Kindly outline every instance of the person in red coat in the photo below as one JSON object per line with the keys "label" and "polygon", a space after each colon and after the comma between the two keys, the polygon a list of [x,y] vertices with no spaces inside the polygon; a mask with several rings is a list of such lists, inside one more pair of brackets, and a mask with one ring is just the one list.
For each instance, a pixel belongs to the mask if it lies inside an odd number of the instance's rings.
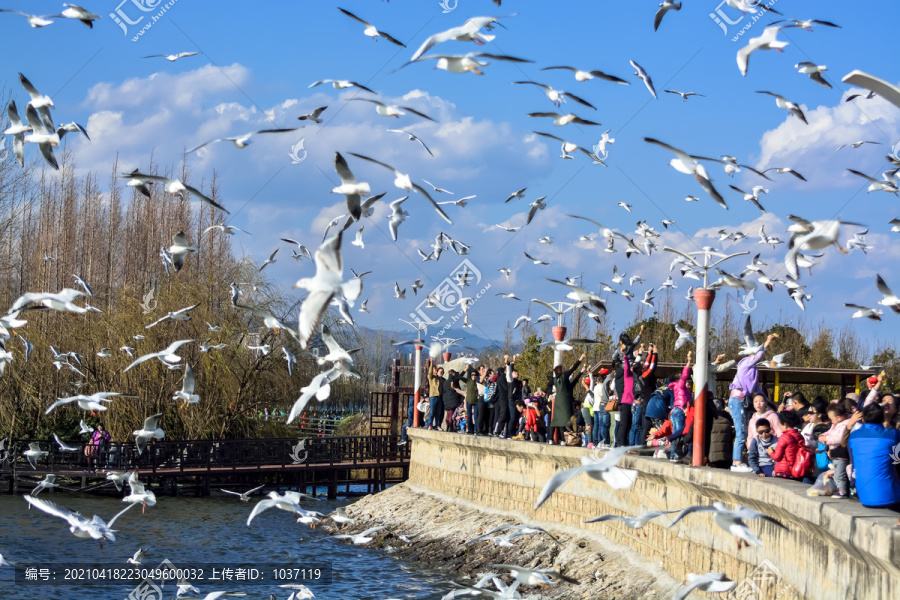
{"label": "person in red coat", "polygon": [[782,411],[779,415],[779,420],[783,431],[775,446],[767,449],[770,457],[776,461],[773,471],[773,476],[778,477],[794,479],[791,473],[799,448],[805,444],[799,429],[802,425],[802,421],[795,411]]}

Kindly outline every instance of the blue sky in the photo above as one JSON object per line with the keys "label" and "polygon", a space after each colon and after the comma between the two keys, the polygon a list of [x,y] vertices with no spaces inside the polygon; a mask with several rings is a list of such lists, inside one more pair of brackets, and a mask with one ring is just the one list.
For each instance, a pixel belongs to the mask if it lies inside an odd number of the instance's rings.
{"label": "blue sky", "polygon": [[[117,153],[123,170],[148,164],[177,165],[183,151],[210,139],[267,128],[298,126],[296,116],[326,104],[325,123],[290,134],[259,136],[244,150],[220,143],[187,158],[196,178],[218,170],[232,223],[254,234],[233,239],[236,250],[264,260],[283,236],[316,246],[328,221],[344,212],[343,197],[329,193],[337,180],[333,166],[334,151],[368,154],[455,193],[438,201],[477,195],[465,208],[447,206],[454,225],[447,225],[415,194],[403,206],[410,214],[395,245],[387,235],[386,203],[364,225],[365,250],[350,246],[356,227],[344,238],[345,265],[374,272],[364,280],[370,315],[359,315],[359,324],[401,331],[424,293],[436,288],[462,261],[449,251],[436,263],[417,258],[442,230],[471,247],[470,263],[483,277],[469,296],[492,284],[470,311],[474,334],[502,341],[504,325],[529,309],[527,305],[493,295],[513,290],[523,299],[562,300],[566,290],[543,279],[583,274],[588,289],[610,281],[613,266],[648,280],[632,287],[636,296],[665,279],[670,261],[666,252],[626,259],[623,249],[607,255],[604,243],[576,241],[597,229],[563,215],[581,214],[634,237],[635,223],[644,219],[664,236],[660,242],[686,250],[718,244],[715,230],[743,231],[749,238],[726,249],[764,253],[770,277],[784,276],[780,264],[786,249],[758,245],[758,229],[786,240],[787,213],[820,220],[838,216],[868,225],[869,255],[826,250],[822,265],[802,277],[812,298],[804,315],[781,287],[755,292],[759,320],[823,319],[838,328],[850,322],[844,301],[876,306],[875,272],[900,291],[899,250],[887,220],[900,216],[897,198],[881,192],[866,194],[864,181],[845,172],[850,167],[877,177],[889,164],[883,158],[900,140],[900,110],[879,99],[842,103],[849,88],[839,80],[854,68],[900,82],[893,50],[900,7],[891,2],[815,3],[781,0],[773,5],[787,17],[833,21],[842,28],[786,29],[778,37],[790,43],[783,53],[757,51],[744,78],[737,69],[735,52],[775,17],[754,18],[714,2],[687,2],[652,31],[657,2],[506,1],[499,8],[487,0],[461,0],[446,14],[436,0],[238,3],[177,0],[136,42],[131,39],[155,15],[127,2],[94,2],[89,8],[103,15],[92,31],[73,20],[34,30],[16,15],[2,15],[0,26],[9,46],[30,48],[5,62],[1,76],[22,106],[26,97],[15,79],[19,70],[54,100],[56,121],[85,123],[93,142],[67,135],[78,169],[109,172]],[[492,61],[481,76],[434,70],[432,61],[413,64],[395,72],[428,35],[462,24],[468,17],[512,15],[491,32],[497,38],[485,47],[449,41],[430,53],[490,52],[534,60],[532,65]],[[731,209],[724,211],[691,178],[667,166],[671,154],[640,140],[647,135],[705,157],[729,154],[754,167],[792,166],[810,181],[774,174],[770,183],[744,171],[730,178],[714,163],[707,168]],[[431,124],[408,114],[398,119],[378,117],[369,103],[348,101],[357,91],[306,86],[323,78],[350,79],[372,88],[387,102],[414,107],[439,121]],[[538,88],[509,83],[529,79],[573,92],[597,106],[596,111],[570,101],[561,108],[602,125],[558,127],[525,114],[557,110]],[[614,139],[605,168],[580,155],[561,161],[558,143],[534,136],[532,130],[548,132],[590,149],[607,128]],[[402,197],[387,171],[348,156],[351,168],[389,201]],[[294,263],[285,245],[269,274],[286,286],[313,271],[310,263]],[[630,81],[629,87],[599,80],[576,82],[569,72],[537,70],[553,64],[598,69]],[[340,13],[337,5],[353,12],[407,44],[406,50],[362,35],[362,26]],[[866,338],[896,341],[898,316],[888,312],[882,324],[853,322]],[[833,91],[817,85],[792,67],[803,60],[827,65]],[[547,195],[549,207],[516,235],[491,227],[495,224],[523,225],[528,202]],[[810,124],[802,124],[756,90],[774,91],[802,105]],[[621,327],[632,319],[636,303],[614,295],[607,304],[612,320]],[[762,199],[766,216],[729,189],[729,183],[745,189],[761,183],[770,190]],[[649,71],[660,97],[654,101],[628,62],[633,59]],[[417,133],[436,154],[432,159],[419,145],[385,129],[404,128]],[[26,2],[29,12],[47,14],[61,10],[58,2]],[[202,51],[175,64],[143,55]],[[117,8],[133,22],[126,35],[109,15]],[[302,137],[307,157],[292,165],[289,151]],[[882,143],[834,152],[838,145],[865,139]],[[710,16],[718,10],[733,24],[724,32]],[[704,94],[684,102],[665,88]],[[526,198],[503,203],[510,192],[526,186]],[[695,282],[676,278],[678,299]],[[406,300],[393,299],[393,282],[408,290]],[[552,263],[548,267],[530,264],[523,251]],[[418,277],[426,286],[416,298],[408,287]],[[510,283],[496,270],[502,266],[515,271]],[[735,258],[727,270],[739,272],[745,263]],[[663,230],[662,218],[678,221],[674,229]],[[168,3],[143,0],[157,12]],[[632,215],[616,205],[620,200],[632,205]],[[548,235],[553,245],[537,243]]]}

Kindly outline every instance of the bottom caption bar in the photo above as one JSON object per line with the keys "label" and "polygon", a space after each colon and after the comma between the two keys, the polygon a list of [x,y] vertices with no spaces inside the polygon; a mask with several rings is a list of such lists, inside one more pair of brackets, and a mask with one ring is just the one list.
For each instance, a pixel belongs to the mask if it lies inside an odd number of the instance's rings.
{"label": "bottom caption bar", "polygon": [[256,584],[277,585],[295,583],[313,586],[330,584],[333,580],[333,564],[327,561],[289,564],[205,563],[175,564],[167,559],[154,567],[138,565],[128,566],[93,563],[18,564],[15,569],[15,584],[29,586],[64,585],[119,585],[132,583],[147,588],[163,589],[167,586],[174,590],[178,585],[203,584]]}

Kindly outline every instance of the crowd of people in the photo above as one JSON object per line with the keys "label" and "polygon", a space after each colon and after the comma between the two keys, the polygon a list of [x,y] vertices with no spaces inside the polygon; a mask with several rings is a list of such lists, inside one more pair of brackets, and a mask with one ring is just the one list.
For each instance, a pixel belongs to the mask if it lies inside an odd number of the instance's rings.
{"label": "crowd of people", "polygon": [[[734,367],[736,361],[724,361],[725,356],[709,357],[704,440],[694,440],[694,407],[702,385],[695,385],[696,363],[691,352],[680,374],[664,380],[656,377],[658,354],[655,344],[641,344],[643,331],[633,339],[623,332],[610,368],[592,372],[583,355],[567,370],[558,365],[547,375],[543,386],[532,388],[528,380],[520,378],[515,364],[517,356],[504,356],[504,364],[496,368],[467,364],[462,373],[426,362],[428,395],[415,406],[411,398],[400,444],[406,443],[406,429],[414,424],[414,411],[420,411],[420,427],[477,436],[592,448],[629,447],[635,455],[639,446],[655,448],[654,457],[691,465],[694,444],[702,443],[706,465],[731,471],[808,482],[810,495],[827,495],[841,499],[856,496],[864,506],[890,508],[900,513],[900,396],[882,391],[884,373],[869,378],[865,394],[850,393],[841,398],[829,400],[820,396],[809,402],[802,392],[788,392],[780,399],[770,399],[759,383],[758,365],[777,336],[772,333],[756,352],[737,361],[736,375],[729,386],[727,399],[716,397],[716,375]],[[577,386],[585,390],[583,401],[575,401]]]}

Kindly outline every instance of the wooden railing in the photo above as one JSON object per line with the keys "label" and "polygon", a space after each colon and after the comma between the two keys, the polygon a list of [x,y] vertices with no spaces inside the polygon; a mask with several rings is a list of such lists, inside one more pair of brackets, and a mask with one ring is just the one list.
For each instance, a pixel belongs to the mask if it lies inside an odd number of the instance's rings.
{"label": "wooden railing", "polygon": [[62,452],[52,440],[19,440],[8,444],[9,452],[8,462],[1,467],[4,472],[15,470],[25,473],[33,470],[22,452],[28,448],[30,442],[37,441],[48,453],[37,460],[37,472],[77,472],[89,469],[122,471],[137,468],[143,473],[155,473],[159,471],[237,470],[303,468],[299,465],[324,469],[337,466],[346,468],[384,463],[409,463],[409,445],[398,446],[399,436],[389,435],[296,439],[292,438],[227,440],[151,441],[142,454],[138,454],[134,442],[111,442],[107,448],[101,448],[90,458],[94,462],[90,466],[83,449],[90,444],[71,443],[80,448],[78,452]]}

